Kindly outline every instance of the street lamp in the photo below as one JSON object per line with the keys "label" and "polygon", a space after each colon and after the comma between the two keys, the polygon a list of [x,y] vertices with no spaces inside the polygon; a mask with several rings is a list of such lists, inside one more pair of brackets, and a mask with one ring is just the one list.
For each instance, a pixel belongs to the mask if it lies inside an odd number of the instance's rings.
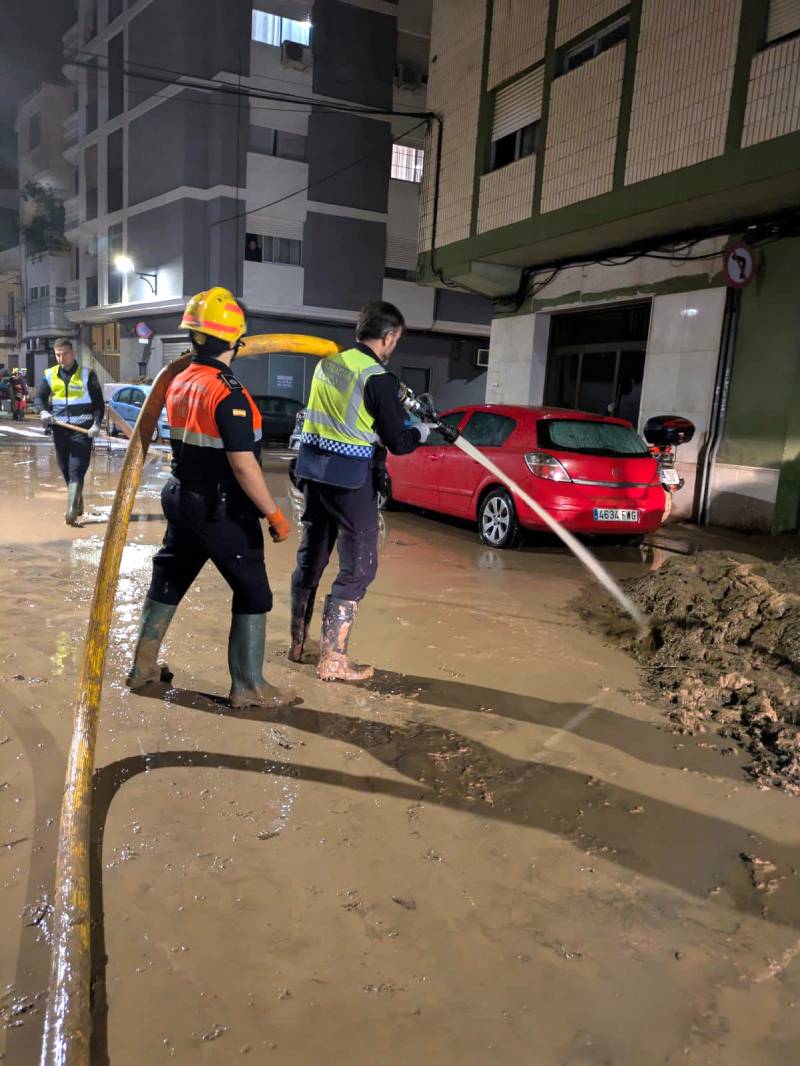
{"label": "street lamp", "polygon": [[120,254],[115,256],[114,263],[115,269],[122,274],[128,275],[134,273],[141,279],[146,281],[154,295],[157,295],[157,272],[150,273],[138,271],[135,266],[134,262],[129,256]]}

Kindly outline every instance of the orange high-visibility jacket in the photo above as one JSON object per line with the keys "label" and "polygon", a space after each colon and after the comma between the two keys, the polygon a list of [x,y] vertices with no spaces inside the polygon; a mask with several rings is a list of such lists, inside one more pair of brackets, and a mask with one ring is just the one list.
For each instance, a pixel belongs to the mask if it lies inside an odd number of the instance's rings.
{"label": "orange high-visibility jacket", "polygon": [[249,393],[234,377],[216,367],[200,363],[193,363],[175,378],[168,388],[166,400],[168,422],[170,427],[172,441],[194,446],[222,450],[224,446],[216,420],[216,409],[219,403],[230,395],[232,389],[241,390],[242,404],[248,404],[252,414],[255,439],[260,441],[262,430],[261,414]]}

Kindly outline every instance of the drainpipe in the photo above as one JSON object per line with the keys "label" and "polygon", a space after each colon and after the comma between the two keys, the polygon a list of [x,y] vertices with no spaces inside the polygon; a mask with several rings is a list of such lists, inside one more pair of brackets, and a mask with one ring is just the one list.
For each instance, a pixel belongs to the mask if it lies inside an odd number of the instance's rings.
{"label": "drainpipe", "polygon": [[719,354],[710,422],[708,443],[700,471],[700,487],[698,497],[698,523],[707,526],[710,520],[714,467],[724,431],[730,382],[741,307],[741,293],[740,289],[728,288],[721,334]]}

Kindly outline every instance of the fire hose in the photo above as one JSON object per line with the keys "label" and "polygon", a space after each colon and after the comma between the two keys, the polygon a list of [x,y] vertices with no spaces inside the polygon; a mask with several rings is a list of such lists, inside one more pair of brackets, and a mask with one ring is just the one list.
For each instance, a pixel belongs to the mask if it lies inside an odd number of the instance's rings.
{"label": "fire hose", "polygon": [[[171,381],[190,364],[188,353],[163,368],[155,380],[136,421],[128,446],[108,523],[94,589],[80,670],[58,839],[54,903],[51,972],[40,1062],[41,1066],[89,1066],[91,1033],[90,836],[92,783],[103,676],[117,582],[132,509],[150,443]],[[302,335],[266,334],[247,337],[239,352],[239,358],[272,352],[287,352],[325,357],[341,350],[334,342]]]}

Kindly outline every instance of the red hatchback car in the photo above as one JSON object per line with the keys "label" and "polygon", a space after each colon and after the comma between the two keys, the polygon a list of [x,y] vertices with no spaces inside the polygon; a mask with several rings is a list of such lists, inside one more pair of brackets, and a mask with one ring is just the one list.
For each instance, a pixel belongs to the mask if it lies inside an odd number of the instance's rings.
{"label": "red hatchback car", "polygon": [[[661,484],[658,464],[629,421],[566,409],[493,404],[465,406],[445,413],[442,421],[460,428],[462,435],[529,493],[570,531],[583,534],[608,534],[637,538],[660,527],[668,511],[668,496]],[[409,456],[388,456],[391,500],[477,522],[483,542],[498,549],[518,544],[522,529],[541,530],[546,528],[539,518],[480,465],[433,431],[425,444]]]}

